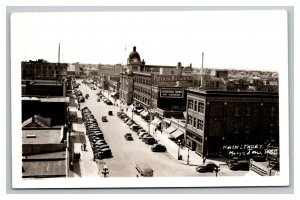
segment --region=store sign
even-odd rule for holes
[[[174,82],[178,81],[182,82],[191,81],[193,80],[193,77],[192,76],[182,75],[154,75],[153,79],[155,83],[156,82]]]
[[[184,92],[183,89],[179,88],[181,89],[177,88],[179,89],[175,88],[161,88],[160,91],[160,97],[163,98],[183,98],[184,94],[183,96]]]

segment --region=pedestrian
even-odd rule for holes
[[[126,113],[128,110],[128,108],[126,108]]]
[[[83,148],[85,152],[86,150],[86,143],[83,143]]]

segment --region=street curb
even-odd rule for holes
[[[196,164],[187,164],[186,162],[180,161],[181,164],[191,166],[199,166]]]

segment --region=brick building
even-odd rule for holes
[[[36,61],[29,60],[28,62],[23,61],[21,63],[22,79],[42,78],[46,78],[65,79],[67,76],[67,70],[68,64],[66,63],[54,63],[46,62],[48,61],[41,59],[39,59]]]
[[[279,141],[279,98],[278,93],[262,92],[245,92],[218,90],[211,90],[189,89],[187,92],[187,121],[185,139],[185,144],[202,156],[213,157],[231,157],[235,156],[242,157],[264,156],[264,152],[266,145],[269,141],[274,141],[278,147]]]

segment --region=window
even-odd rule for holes
[[[203,131],[203,120],[198,119],[197,128],[198,129],[202,131]]]
[[[271,108],[271,112],[270,114],[273,118],[275,115],[275,107],[273,106]]]
[[[197,111],[197,101],[195,99],[194,104],[194,111]]]
[[[239,107],[237,105],[234,110],[234,116],[238,117],[239,115],[240,117],[239,111]]]
[[[248,105],[246,109],[247,111],[246,117],[247,116],[251,116],[251,105]]]
[[[188,115],[188,124],[191,125],[192,125],[192,116]]]
[[[195,128],[197,125],[197,120],[194,116],[194,123],[193,124]]]
[[[188,107],[189,109],[193,109],[193,100],[192,99],[188,99]]]
[[[198,112],[200,112],[200,113],[204,114],[204,102],[198,102]]]

